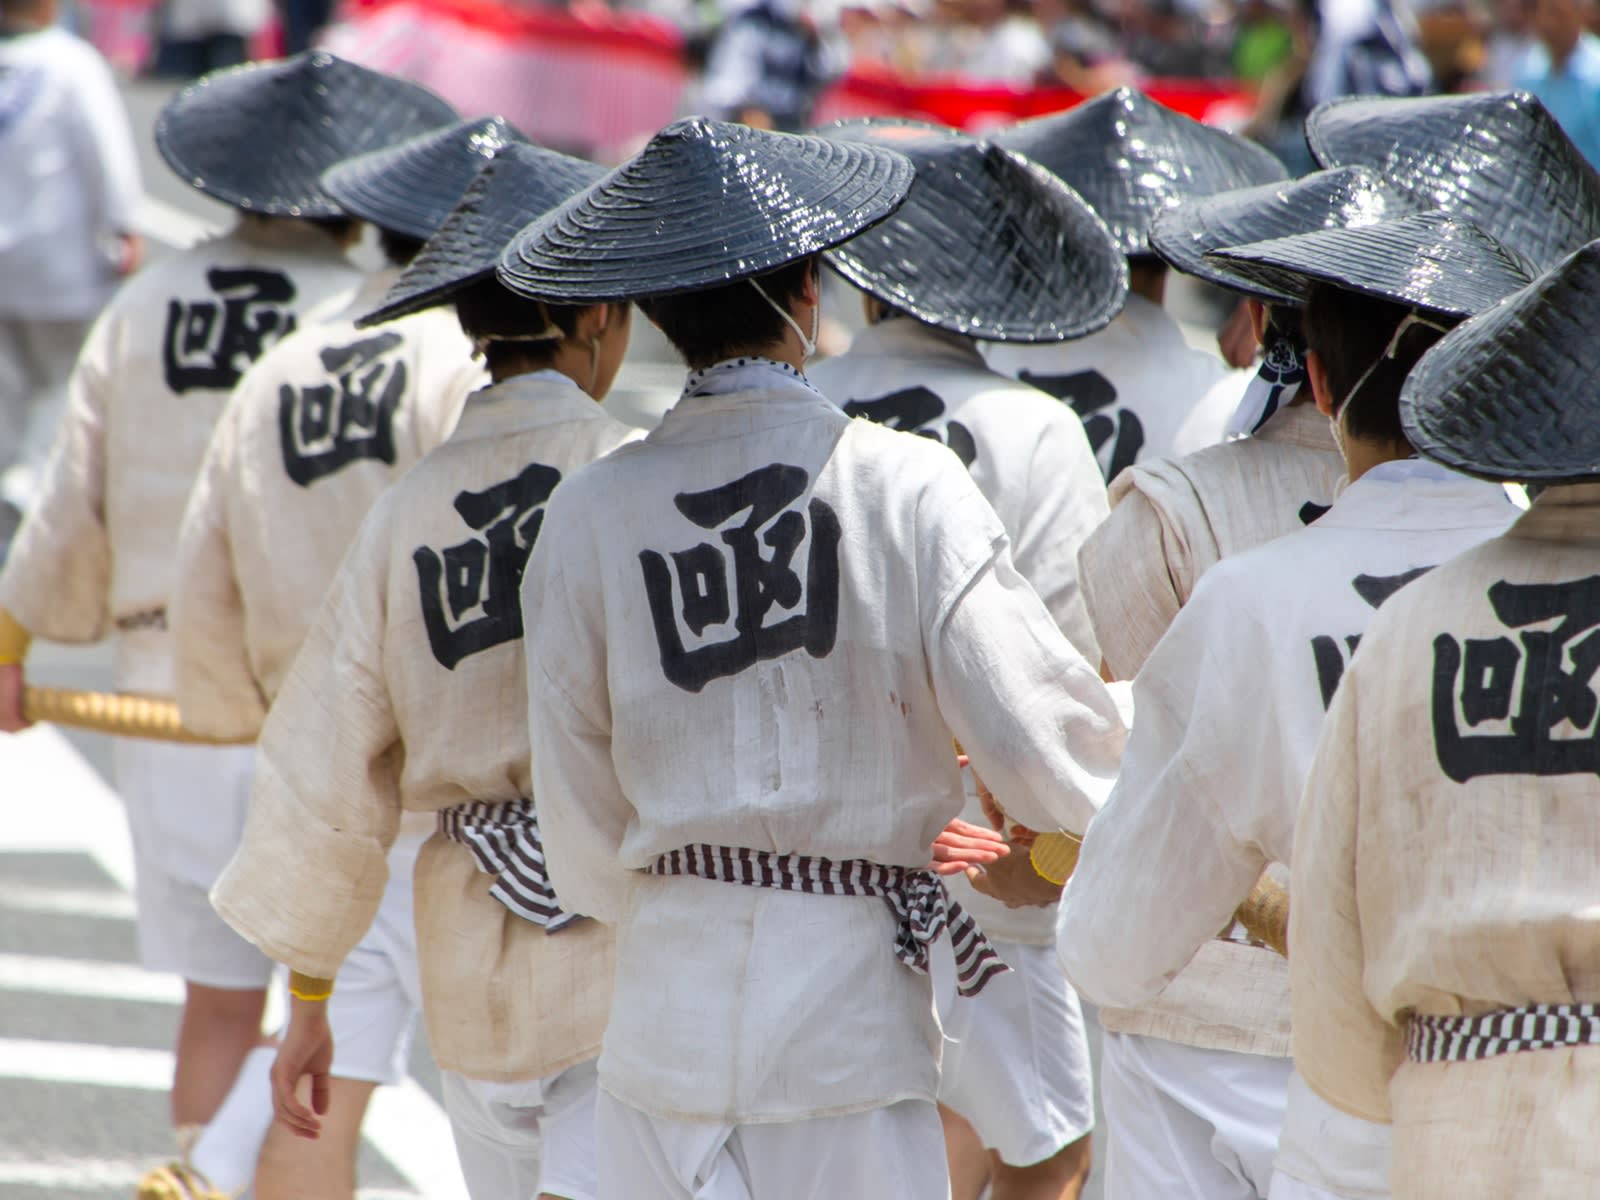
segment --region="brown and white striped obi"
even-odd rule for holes
[[[489,892],[514,914],[542,927],[547,933],[554,933],[585,917],[562,910],[548,876],[534,803],[529,798],[503,802],[472,802],[438,811],[438,829],[445,837],[469,850],[479,870],[496,879]]]
[[[657,875],[685,875],[742,885],[828,896],[881,897],[897,918],[895,954],[900,961],[918,973],[928,972],[929,946],[942,932],[949,931],[957,969],[958,993],[968,997],[977,995],[992,978],[1010,970],[974,921],[949,894],[939,876],[928,870],[886,865],[859,859],[836,861],[821,857],[698,844],[663,854],[647,871]]]

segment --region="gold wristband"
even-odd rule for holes
[[[31,634],[7,611],[0,607],[0,665],[17,665],[23,663],[31,642]]]
[[[1082,839],[1072,834],[1063,831],[1038,833],[1029,849],[1030,863],[1037,874],[1052,884],[1064,885],[1070,877],[1077,863]]]
[[[312,1002],[325,1001],[331,997],[334,987],[334,981],[330,979],[322,979],[303,974],[296,971],[290,971],[289,991],[292,996],[303,1001]]]

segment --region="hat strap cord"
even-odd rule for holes
[[[1418,325],[1433,329],[1442,334],[1450,332],[1450,328],[1413,311],[1398,324],[1383,353],[1366,368],[1331,414],[1332,420],[1338,423],[1361,388],[1384,362],[1393,360],[1396,356],[1401,339],[1412,326]]]
[[[747,281],[758,293],[767,305],[772,308],[800,339],[804,358],[808,359],[813,356],[816,350],[816,339],[819,330],[820,314],[820,304],[813,307],[811,336],[807,336],[787,309],[775,302],[756,279],[752,278]]]

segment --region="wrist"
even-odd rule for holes
[[[331,997],[334,986],[334,980],[315,977],[296,971],[290,971],[289,991],[293,1000],[304,1003],[321,1005]]]

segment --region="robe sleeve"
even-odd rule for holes
[[[234,459],[235,414],[241,411],[242,393],[236,396],[214,431],[195,485],[190,494],[179,533],[177,567],[171,614],[174,645],[177,701],[186,726],[197,732],[220,738],[252,741],[260,731],[269,706],[255,676],[248,654],[246,617],[242,592],[236,575],[229,526],[229,483],[237,469]]]
[[[1210,939],[1222,932],[1269,862],[1254,809],[1266,805],[1286,806],[1279,773],[1282,757],[1275,705],[1269,700],[1242,720],[1240,697],[1251,695],[1252,645],[1261,645],[1237,589],[1222,587],[1220,578],[1208,578],[1151,656],[1134,685],[1135,722],[1115,790],[1092,824],[1058,914],[1058,956],[1072,984],[1097,1004],[1131,1009],[1151,1001]]]
[[[919,515],[917,545],[940,564],[920,574],[934,581],[925,617],[925,646],[934,693],[945,722],[971,757],[974,767],[1011,818],[1033,829],[1082,831],[1105,798],[1116,775],[1126,732],[1115,702],[1094,668],[1071,646],[1035,592],[1015,569],[1000,522],[964,471],[945,471],[925,495]]]
[[[403,749],[383,667],[390,532],[389,508],[382,499],[368,517],[334,579],[313,626],[262,729],[250,810],[240,847],[212,890],[212,905],[231,926],[270,957],[308,975],[329,979],[371,926],[388,881],[387,855],[400,829]]]
[[[1361,656],[1357,655],[1338,689],[1314,757],[1300,809],[1293,860],[1289,934],[1295,1062],[1310,1087],[1332,1105],[1362,1119],[1383,1123],[1390,1121],[1389,1083],[1404,1058],[1403,1033],[1371,1007],[1364,988],[1365,964],[1357,889],[1357,854],[1360,801],[1359,701]]]
[[[570,556],[583,551],[574,538],[551,537],[552,532],[582,521],[581,511],[564,517],[559,488],[547,509],[545,525],[528,561],[522,589],[529,704],[529,728],[534,796],[550,879],[563,908],[615,925],[625,915],[635,876],[618,858],[623,837],[635,813],[622,788],[613,759],[602,598],[578,587],[565,567]]]
[[[112,556],[105,512],[109,369],[118,323],[112,314],[95,323],[70,380],[68,403],[37,500],[17,533],[0,577],[0,604],[36,637],[64,643],[98,642],[109,633]]]

